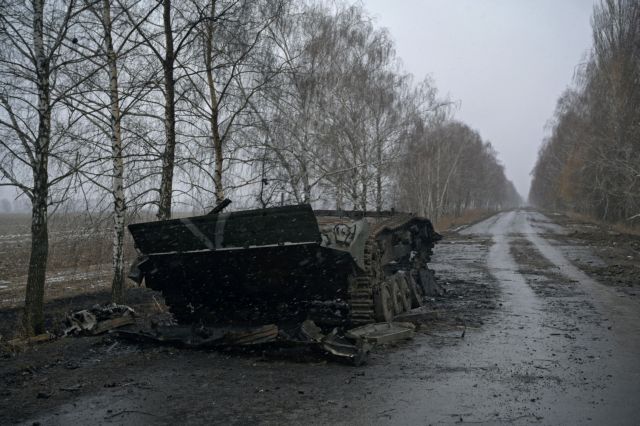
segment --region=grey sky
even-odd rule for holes
[[[591,44],[590,16],[593,2],[588,0],[363,0],[365,7],[375,18],[379,26],[387,27],[396,43],[397,52],[407,70],[420,80],[427,74],[431,75],[442,94],[448,94],[461,105],[455,116],[477,130],[485,140],[491,141],[505,166],[508,178],[512,180],[523,197],[528,195],[530,172],[534,165],[538,149],[546,132],[544,126],[554,111],[556,100],[572,80],[576,65],[582,62]]]

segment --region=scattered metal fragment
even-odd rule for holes
[[[401,340],[412,339],[415,334],[415,325],[411,323],[390,322],[392,323],[381,323],[369,324],[346,331],[346,335],[354,338],[358,338],[378,344],[387,344],[394,343]]]
[[[73,312],[67,316],[66,321],[68,326],[64,331],[63,336],[82,334],[97,335],[116,328],[135,323],[135,311],[131,308],[125,305],[112,304],[96,305],[89,309]]]
[[[214,349],[260,347],[265,350],[298,347],[308,347],[333,358],[355,365],[360,365],[366,361],[371,347],[370,343],[358,337],[346,336],[337,329],[326,335],[317,327],[313,321],[307,320],[294,329],[286,331],[273,324],[247,328],[229,327],[187,327],[183,326],[165,327],[160,327],[153,330],[115,330],[111,333],[118,337],[138,343],[165,345],[189,349]]]
[[[225,334],[223,338],[223,344],[232,346],[239,345],[251,345],[275,341],[278,335],[278,326],[271,324],[256,328],[237,332],[231,331]]]
[[[114,334],[118,337],[139,343],[147,343],[165,345],[188,349],[213,349],[227,347],[248,346],[262,344],[274,341],[278,335],[278,327],[271,324],[263,326],[247,328],[231,327],[200,327],[180,326],[158,327],[153,330],[115,330]]]
[[[366,340],[359,338],[352,338],[338,333],[336,328],[331,333],[324,337],[320,343],[322,349],[332,356],[342,360],[347,360],[355,366],[359,366],[365,363],[372,347]]]
[[[325,336],[322,334],[321,330],[313,321],[309,320],[305,320],[300,326],[300,333],[306,338],[310,341],[315,342],[321,342]]]
[[[92,335],[96,335],[101,334],[110,330],[129,325],[136,323],[134,317],[130,315],[125,316],[102,321],[96,324],[96,326],[90,331]]]
[[[226,207],[232,203],[231,199],[226,198],[223,200],[212,209],[209,213],[211,215],[218,214],[222,212]]]
[[[85,330],[87,331],[91,330],[95,327],[97,323],[97,319],[94,314],[87,310],[81,310],[71,314],[67,317],[67,321],[71,325],[64,330],[64,335],[75,334]]]

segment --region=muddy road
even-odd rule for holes
[[[636,425],[640,418],[640,299],[636,294],[638,278],[630,274],[624,288],[594,279],[577,266],[605,264],[596,251],[571,238],[571,231],[538,212],[523,210],[501,213],[475,225],[451,234],[436,247],[433,267],[447,294],[431,301],[424,311],[412,313],[411,319],[424,323],[413,341],[375,350],[366,366],[352,367],[313,358],[294,358],[272,354],[226,354],[129,345],[108,337],[62,339],[0,360],[0,423],[39,424],[344,424],[595,424]],[[640,261],[625,255],[629,264]]]

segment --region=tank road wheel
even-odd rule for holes
[[[407,281],[410,293],[410,297],[412,308],[417,308],[422,307],[424,303],[423,300],[424,296],[420,288],[413,277],[412,273],[408,273],[405,277]]]
[[[396,274],[396,280],[398,293],[399,309],[395,314],[399,314],[411,310],[411,296],[404,272]]]
[[[388,287],[391,295],[393,307],[393,317],[401,313],[404,307],[398,283],[396,277],[391,276],[387,283]]]
[[[381,322],[388,322],[392,320],[395,313],[394,310],[394,303],[392,295],[389,287],[387,283],[383,283],[380,287],[379,291],[374,297],[375,312],[376,316],[376,321]]]

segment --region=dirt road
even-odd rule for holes
[[[448,293],[444,298],[432,301],[425,313],[442,312],[436,325],[426,323],[413,341],[373,352],[368,365],[356,368],[315,359],[303,361],[262,354],[240,355],[131,346],[106,338],[63,339],[10,359],[0,360],[0,418],[9,423],[78,424],[348,424],[595,424],[635,425],[640,419],[640,302],[632,284],[624,289],[595,281],[574,265],[581,264],[597,265],[603,260],[571,237],[570,231],[537,212],[521,210],[502,213],[447,237],[435,250],[434,269]]]

